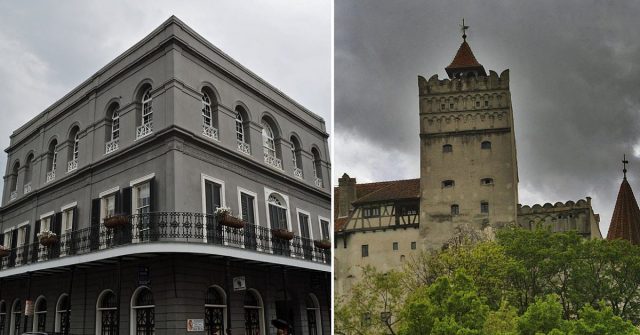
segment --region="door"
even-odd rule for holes
[[[206,222],[207,242],[210,243],[221,244],[223,240],[223,232],[222,225],[218,224],[214,214],[216,210],[221,206],[221,185],[205,179],[205,210],[207,215]]]

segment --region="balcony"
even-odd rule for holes
[[[17,190],[15,190],[11,192],[10,195],[10,200],[14,200],[17,199]]]
[[[272,155],[267,154],[269,153],[264,153],[264,162],[269,165],[279,169],[282,169],[282,164],[281,159],[278,158]]]
[[[237,140],[237,150],[241,152],[248,155],[251,155],[250,149],[250,145],[249,144],[239,140]]]
[[[74,159],[70,161],[69,160],[67,168],[67,172],[70,172],[76,170],[78,166],[78,160],[76,159]]]
[[[105,155],[113,152],[119,149],[119,138],[116,138],[106,143],[105,148]]]
[[[218,129],[211,126],[205,125],[203,123],[203,134],[204,136],[215,140],[219,140],[218,135]]]
[[[9,255],[0,258],[0,270],[44,262],[61,258],[68,258],[129,245],[163,243],[171,242],[184,244],[206,246],[218,246],[235,249],[241,249],[258,254],[268,254],[297,259],[312,263],[330,264],[332,251],[315,248],[313,240],[295,235],[290,241],[274,237],[271,229],[246,223],[244,228],[233,228],[219,224],[214,216],[198,213],[160,212],[127,216],[126,224],[117,228],[107,228],[103,225],[95,223],[89,227],[69,232],[60,236],[58,243],[50,247],[44,247],[38,242],[34,242],[10,249]]]
[[[296,178],[303,179],[303,173],[302,169],[295,167],[293,171],[293,174]]]
[[[26,184],[25,184],[23,188],[23,194],[26,194],[32,191],[32,189],[31,182],[30,182]]]
[[[317,177],[315,177],[314,180],[315,186],[321,188],[323,188],[323,180],[321,178]]]
[[[142,138],[151,134],[153,130],[152,123],[150,122],[137,127],[136,130],[136,140],[138,140]]]
[[[47,171],[46,177],[46,181],[47,183],[52,181],[55,180],[55,171],[49,171],[48,173]]]

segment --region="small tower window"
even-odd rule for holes
[[[445,110],[445,106],[447,106],[443,103],[442,105],[441,103],[441,110]]]
[[[452,103],[449,104],[449,109],[453,110],[454,108],[454,104]]]
[[[398,249],[398,242],[393,242],[392,247],[394,251],[397,251]]]
[[[416,250],[417,245],[415,241],[414,241],[412,242],[411,243],[411,248],[412,250]]]
[[[459,213],[459,205],[455,204],[454,204],[452,205],[451,206],[451,215],[458,215]]]
[[[493,185],[494,183],[493,179],[491,178],[484,178],[482,179],[481,180],[481,185]]]
[[[444,153],[450,153],[454,150],[453,149],[451,144],[445,144],[444,146],[443,144],[442,151]]]
[[[445,188],[449,188],[454,186],[455,185],[455,181],[453,180],[444,180],[442,183],[442,187]]]
[[[361,248],[361,253],[362,257],[368,257],[369,255],[368,249],[368,245],[362,245]]]
[[[481,149],[491,149],[491,142],[489,141],[483,141],[481,144]]]
[[[476,101],[475,105],[476,107],[480,107],[480,101]]]
[[[484,101],[484,106],[487,107],[489,106],[489,101],[487,100]]]
[[[489,203],[487,202],[481,202],[481,206],[480,207],[481,213],[486,214],[490,213],[489,212]]]

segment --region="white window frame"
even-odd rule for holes
[[[137,287],[131,297],[130,304],[130,317],[129,321],[130,327],[130,334],[136,334],[136,316],[137,309],[144,308],[151,308],[151,307],[155,309],[156,305],[155,304],[155,295],[154,298],[154,305],[134,306],[136,300],[143,288],[149,289],[153,295],[153,292],[150,287],[143,285]]]
[[[119,139],[120,121],[120,114],[118,110],[114,110],[112,114],[111,133],[111,141],[118,139]],[[117,131],[117,135],[115,135],[116,133]]]
[[[311,218],[312,218],[310,212],[304,210],[299,208],[296,208],[296,215],[298,223],[298,229],[299,227],[298,235],[303,238],[302,233],[300,217],[300,214],[304,214],[308,217],[309,223],[308,221],[309,227],[310,239],[312,242],[312,246],[313,244],[314,237],[313,230],[313,226]]]
[[[259,305],[260,306],[251,306],[248,308],[255,308],[259,309],[259,320],[260,334],[267,334],[265,331],[265,322],[264,309],[265,309],[264,305],[264,301],[260,293],[256,289],[250,288],[246,290],[248,291],[247,292],[251,291],[256,297],[258,301]],[[244,309],[248,307],[243,303],[243,313],[241,314],[244,314]],[[244,317],[243,320],[244,322]]]
[[[206,173],[201,173],[201,196],[202,212],[205,219],[203,223],[204,225],[203,241],[206,243],[208,241],[207,235],[206,204],[205,181],[209,181],[220,185],[220,189],[221,195],[220,197],[221,207],[226,207],[225,184],[223,180],[204,174]],[[225,240],[225,246],[227,243]],[[224,235],[224,229],[223,232]]]
[[[290,204],[289,200],[289,196],[282,193],[278,191],[265,187],[264,188],[264,201],[266,212],[266,217],[269,230],[273,228],[270,221],[269,208],[269,203],[268,198],[271,193],[275,193],[282,197],[285,200],[287,213],[287,228],[289,231],[293,231],[292,226]]]
[[[228,328],[227,321],[227,299],[228,299],[225,291],[220,286],[216,285],[211,285],[206,289],[213,288],[222,296],[223,303],[222,305],[208,304],[204,303],[204,307],[222,308],[223,310],[223,325],[222,334],[226,334],[227,328]]]
[[[20,299],[15,299],[11,306],[10,315],[10,320],[9,325],[10,323],[9,334],[12,335],[20,335],[15,333],[15,323],[16,321],[15,318],[17,314],[19,318],[23,318],[22,307],[22,306],[16,311],[16,304],[19,300],[21,304],[22,305],[22,300]]]
[[[320,233],[321,236],[322,234],[322,221],[326,221],[328,224],[328,232],[329,236],[326,237],[331,241],[333,236],[332,231],[331,222],[328,218],[318,215],[318,225]],[[323,238],[325,237],[323,236],[322,236]]]
[[[40,229],[40,233],[44,230],[52,231],[51,223],[52,223],[55,213],[54,211],[51,211],[40,215],[40,222],[41,220]],[[38,260],[43,260],[43,257],[48,253],[47,249],[40,247],[38,247]],[[42,224],[46,221],[46,225]]]
[[[249,196],[253,197],[254,221],[254,225],[259,228],[260,226],[259,220],[258,201],[258,197],[257,193],[241,187],[237,186],[238,210],[238,217],[242,219],[242,195],[243,193]],[[260,245],[260,241],[256,241],[257,245],[256,247],[258,252],[264,250],[262,246]],[[245,247],[244,242],[244,234],[242,238],[243,243],[241,247],[243,248]]]
[[[62,322],[61,317],[60,304],[64,296],[67,296],[67,299],[69,299],[69,308],[68,313],[72,312],[71,306],[71,302],[68,294],[66,293],[62,293],[59,297],[56,303],[55,310],[55,318],[54,331],[56,332],[60,332]]]
[[[242,113],[236,110],[235,122],[236,130],[236,137],[237,141],[244,143],[247,143],[245,134],[244,123],[244,118],[242,115]]]
[[[60,235],[59,237],[61,241],[63,237],[70,241],[71,236],[67,234],[73,231],[73,224],[74,216],[73,209],[77,207],[77,201],[72,203],[71,203],[61,207],[62,219],[60,223],[61,230],[60,231]],[[67,254],[67,249],[71,246],[66,244],[66,248],[60,248],[60,256],[63,256]],[[68,212],[70,212],[70,221],[69,217]]]
[[[141,104],[141,125],[152,124],[153,120],[153,113],[152,104],[153,98],[151,92],[152,88],[148,88],[142,95]],[[144,108],[148,106],[148,109]],[[147,118],[146,123],[145,118]]]
[[[201,100],[203,108],[202,107],[203,124],[204,126],[208,126],[213,127],[212,117],[211,100],[209,96],[206,92],[202,92],[202,95]]]
[[[107,216],[106,215],[107,206],[106,199],[112,196],[114,196],[114,202],[115,200],[115,193],[116,193],[120,190],[119,186],[117,186],[99,193],[100,205],[100,222],[102,223]],[[115,202],[114,205],[114,214],[116,214],[115,211]]]
[[[322,334],[322,325],[321,314],[321,310],[318,298],[317,297],[314,293],[309,293],[308,295],[314,303],[315,306],[312,308],[308,308],[308,306],[304,306],[306,311],[311,310],[313,310],[315,314],[316,320],[316,333],[318,334]]]
[[[37,332],[38,320],[40,315],[38,314],[44,314],[46,319],[47,310],[43,311],[44,312],[39,312],[36,310],[39,302],[43,299],[46,300],[46,296],[41,295],[37,297],[33,306],[34,306],[32,329],[33,332]]]
[[[25,236],[25,230],[24,228],[29,225],[29,221],[25,221],[25,222],[18,224],[15,228],[18,232],[18,234],[16,242],[17,245],[14,247],[17,249],[22,247],[28,242],[27,240],[27,236]]]
[[[98,296],[98,298],[96,302],[96,333],[94,334],[101,334],[102,332],[102,311],[109,310],[114,310],[118,311],[117,313],[119,313],[119,307],[111,308],[101,308],[100,305],[106,294],[106,293],[110,292],[115,295],[115,291],[114,293],[111,289],[104,289]]]
[[[277,157],[276,152],[275,139],[273,130],[269,123],[264,120],[261,122],[262,130],[262,138],[263,150],[265,154],[271,157]]]

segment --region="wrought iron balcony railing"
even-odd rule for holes
[[[117,138],[110,141],[105,144],[105,155],[115,151],[118,150],[119,146],[119,138]]]
[[[331,258],[330,250],[317,248],[313,240],[295,235],[290,241],[274,236],[274,231],[268,228],[246,223],[243,228],[234,228],[220,224],[213,215],[206,215],[199,213],[167,212],[127,215],[126,223],[116,228],[107,228],[103,224],[95,222],[89,227],[61,234],[57,242],[51,246],[43,246],[37,241],[9,249],[9,253],[0,259],[0,269],[4,269],[47,261],[64,257],[72,257],[101,250],[144,243],[169,242],[212,245],[249,250],[253,252],[271,254],[300,259],[319,263],[330,264]]]
[[[216,140],[220,139],[218,137],[218,129],[214,127],[209,125],[203,124],[203,135],[212,139]]]
[[[136,128],[136,140],[140,139],[151,134],[153,131],[153,126],[151,122],[149,122],[141,125]]]

